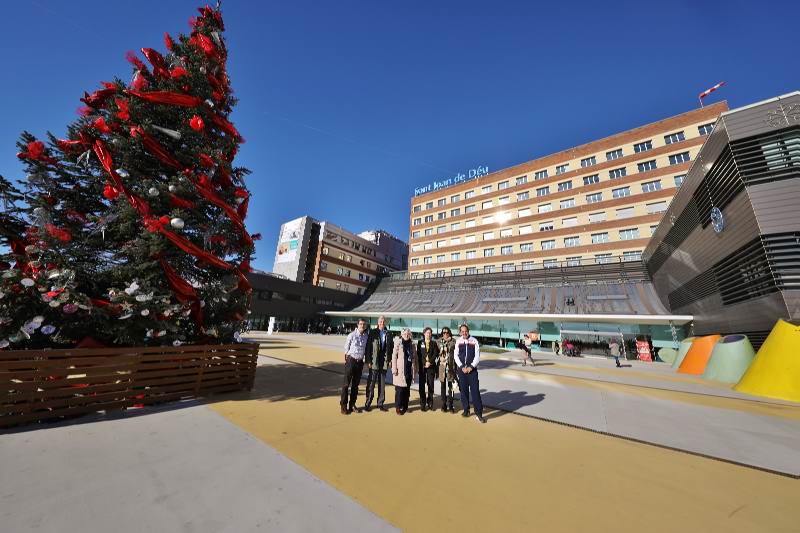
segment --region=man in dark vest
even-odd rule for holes
[[[391,364],[391,358],[393,346],[393,337],[390,331],[385,327],[385,316],[378,317],[377,328],[370,330],[365,353],[366,362],[368,367],[368,379],[366,389],[366,396],[365,411],[371,411],[374,397],[374,390],[377,382],[378,389],[377,407],[384,412],[388,410],[384,405],[385,397],[385,374],[384,365],[388,368]]]
[[[459,330],[460,336],[456,341],[454,356],[458,375],[461,400],[464,410],[461,416],[470,417],[470,398],[475,408],[476,418],[481,424],[486,422],[482,415],[482,404],[479,387],[479,383],[477,366],[480,359],[480,349],[478,341],[470,335],[469,328],[466,324],[462,324]]]

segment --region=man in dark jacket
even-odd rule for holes
[[[385,364],[387,369],[391,364],[393,345],[393,337],[390,331],[385,327],[385,318],[382,316],[378,318],[377,328],[370,330],[365,351],[365,359],[369,370],[366,393],[365,411],[371,412],[375,386],[378,385],[377,407],[382,411],[388,411],[384,405],[385,397]]]
[[[439,365],[439,346],[432,338],[432,328],[426,327],[423,331],[423,338],[418,342],[417,357],[418,361],[420,402],[422,411],[433,410],[434,383],[438,375]]]

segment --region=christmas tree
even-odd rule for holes
[[[0,340],[15,348],[70,345],[90,337],[106,345],[177,344],[237,340],[249,307],[251,290],[246,277],[255,245],[244,224],[250,196],[243,179],[249,171],[232,165],[242,138],[228,118],[235,104],[226,70],[227,51],[222,34],[225,28],[219,8],[203,7],[199,16],[190,20],[191,33],[174,39],[165,34],[166,54],[145,47],[141,51],[149,66],[134,53],[127,54],[134,71],[130,83],[116,79],[81,99],[85,106],[62,140],[49,134],[47,144],[24,132],[17,146],[28,177],[23,184],[24,202],[15,188],[2,184],[18,218],[4,223],[2,230],[11,246],[0,282]]]

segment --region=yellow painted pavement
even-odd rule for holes
[[[676,531],[797,531],[800,520],[800,481],[790,478],[497,411],[487,411],[487,425],[456,415],[416,411],[416,393],[412,391],[412,411],[401,418],[392,411],[340,416],[338,402],[341,366],[337,350],[306,349],[301,339],[270,341],[262,354],[313,364],[318,369],[290,363],[259,367],[253,392],[229,396],[210,407],[386,520],[406,531]],[[388,401],[393,401],[393,388],[387,387]]]

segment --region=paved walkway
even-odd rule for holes
[[[487,409],[487,425],[442,412],[422,413],[412,391],[412,411],[404,417],[378,411],[343,416],[338,413],[343,338],[282,334],[264,339],[254,390],[166,408],[0,435],[0,532],[81,531],[91,532],[166,531],[379,531],[397,528],[407,531],[726,531],[796,531],[800,518],[800,479],[532,418],[559,415],[597,425],[600,415],[594,403],[602,404],[603,431],[623,432],[626,425],[648,424],[647,433],[667,439],[673,431],[695,437],[681,437],[678,448],[716,436],[747,442],[740,434],[750,433],[753,445],[739,454],[745,460],[757,454],[765,428],[749,424],[796,424],[798,412],[793,406],[665,390],[555,374],[557,364],[525,369],[499,356],[487,359],[480,375],[486,401],[503,409]],[[567,360],[556,363],[584,368],[596,365],[599,376],[606,361]],[[638,412],[655,413],[653,421],[629,422]],[[622,369],[643,374],[635,379],[651,379],[648,367]],[[715,419],[729,410],[734,418],[720,423]],[[693,418],[683,413],[681,405],[690,407]],[[670,422],[673,428],[660,430],[657,426]],[[673,405],[674,416],[662,405]]]

